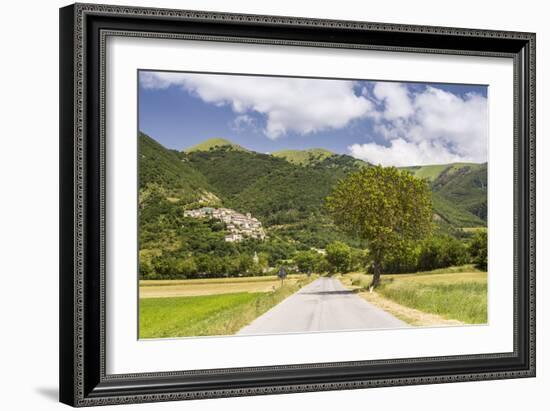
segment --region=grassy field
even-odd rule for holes
[[[182,297],[193,296],[202,296],[218,294],[229,294],[243,292],[253,293],[258,292],[263,293],[271,291],[279,287],[280,281],[277,276],[265,276],[261,277],[250,277],[228,278],[181,280],[144,280],[140,281],[140,298]],[[305,276],[291,275],[286,278],[284,283],[295,284]]]
[[[487,323],[487,273],[473,269],[471,266],[466,266],[413,274],[382,275],[381,284],[376,290],[379,295],[401,305],[427,313],[434,314],[448,320],[455,320],[468,324],[482,324]],[[345,275],[347,283],[359,289],[367,289],[371,280],[371,275],[355,273]]]
[[[139,308],[140,338],[157,338],[224,335],[234,334],[243,327],[317,277],[308,278],[304,276],[290,276],[281,288],[279,281],[269,277],[263,277],[227,279],[193,280],[171,281],[172,285],[153,284],[149,282],[145,285],[140,284],[140,293],[149,290],[161,290],[166,296],[141,298]],[[191,292],[199,294],[173,297],[170,287],[178,289],[189,287],[194,288]],[[259,292],[251,291],[251,284],[255,284],[268,287],[267,291]],[[238,290],[237,284],[242,286],[238,292],[225,292],[227,286],[234,290]],[[277,285],[275,289],[270,285],[275,281]],[[206,291],[212,294],[205,295]]]

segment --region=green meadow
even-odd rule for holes
[[[474,270],[473,266],[466,266],[411,274],[382,275],[381,285],[375,291],[382,296],[404,306],[440,316],[449,320],[457,320],[466,324],[487,324],[487,272]],[[371,275],[359,274],[348,274],[352,285],[366,290],[371,280]]]
[[[293,279],[268,292],[240,292],[220,294],[173,297],[141,298],[139,306],[139,337],[144,339],[151,338],[161,338],[199,336],[232,335],[309,282],[317,277],[312,275],[309,279],[305,277],[299,280]],[[205,287],[209,287],[209,280],[200,280]],[[241,281],[244,288],[248,282]],[[210,280],[215,283],[217,279]],[[273,280],[268,277],[267,281]]]

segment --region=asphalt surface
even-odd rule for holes
[[[310,332],[323,331],[402,328],[408,325],[385,311],[371,304],[351,291],[347,290],[338,279],[322,277],[312,282],[271,309],[238,332],[241,335]]]

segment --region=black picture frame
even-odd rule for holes
[[[531,33],[298,18],[84,4],[76,4],[60,8],[60,401],[73,406],[83,406],[314,391],[526,377],[535,377],[535,34]],[[104,56],[105,38],[111,35],[199,39],[237,42],[367,49],[512,58],[514,66],[514,192],[514,287],[514,350],[510,353],[502,353],[396,360],[353,361],[344,363],[300,364],[201,371],[186,370],[126,375],[106,375],[105,370],[105,255],[104,246],[105,222],[104,79]]]

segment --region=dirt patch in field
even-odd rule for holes
[[[170,284],[163,285],[145,286],[141,285],[139,294],[140,298],[178,297],[193,296],[199,296],[236,293],[245,292],[255,293],[260,292],[272,292],[280,287],[280,280],[262,281],[252,281],[218,282],[214,280],[210,283],[204,281],[199,283],[191,281],[188,283],[181,281]],[[288,279],[284,282],[290,285],[296,283],[298,280]]]
[[[457,320],[449,320],[435,314],[426,313],[415,309],[404,306],[383,297],[374,291],[372,292],[367,291],[365,292],[360,292],[359,295],[366,300],[411,325],[418,326],[441,326],[462,325],[463,323]]]

